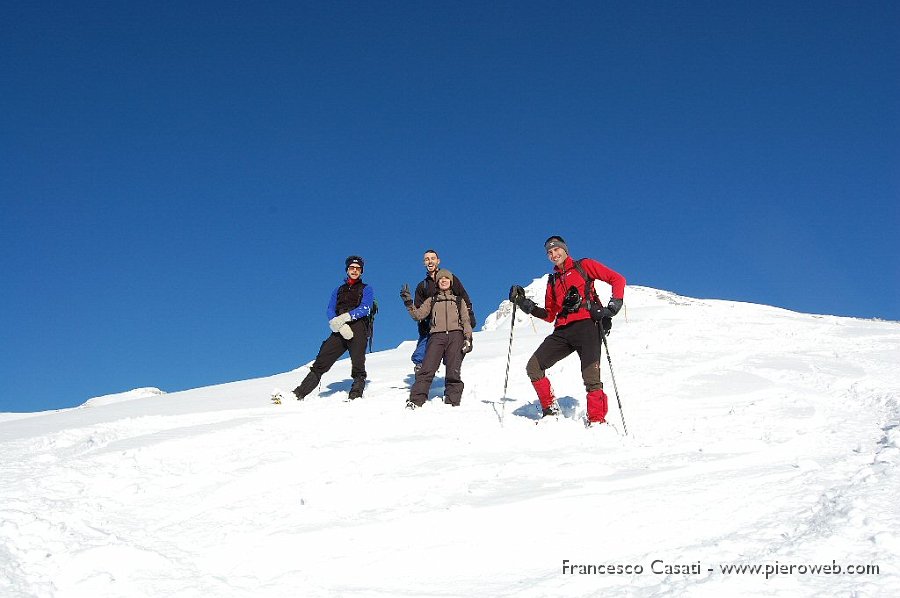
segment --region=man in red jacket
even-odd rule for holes
[[[626,281],[622,275],[591,259],[572,260],[563,237],[553,235],[544,243],[548,258],[554,265],[554,272],[549,275],[545,297],[545,307],[540,307],[525,296],[524,288],[517,285],[510,289],[510,300],[526,313],[554,323],[554,332],[544,340],[527,363],[526,371],[539,397],[543,416],[557,415],[559,411],[551,384],[545,374],[546,370],[573,352],[577,352],[580,359],[582,376],[586,391],[587,417],[588,424],[604,422],[608,411],[608,401],[600,377],[600,354],[602,346],[601,335],[607,331],[610,320],[622,307]],[[601,280],[612,286],[612,295],[605,307],[600,302],[593,284],[593,280]]]

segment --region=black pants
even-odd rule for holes
[[[353,380],[353,389],[357,389],[361,392],[364,387],[367,374],[365,368],[365,363],[367,340],[367,322],[363,320],[356,320],[349,324],[354,334],[353,338],[349,340],[345,339],[338,333],[332,333],[322,344],[309,373],[295,392],[303,396],[307,395],[315,388],[323,374],[330,370],[333,365],[345,352],[349,351],[351,362],[351,376]]]
[[[539,380],[545,376],[545,371],[564,358],[574,352],[578,353],[581,363],[582,378],[587,391],[602,389],[599,364],[602,347],[602,343],[596,323],[592,319],[578,321],[556,329],[550,336],[546,337],[530,359],[526,367],[527,374],[532,381]]]
[[[435,374],[443,359],[446,367],[445,388],[445,402],[454,405],[459,405],[465,384],[461,381],[461,366],[463,358],[462,349],[465,339],[462,331],[457,331],[448,332],[438,332],[430,335],[424,359],[411,389],[409,400],[419,406],[424,405]]]

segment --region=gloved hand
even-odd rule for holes
[[[619,312],[623,305],[623,299],[619,298],[610,298],[607,304],[607,310],[611,313],[610,317],[615,316]]]
[[[341,314],[333,318],[329,321],[329,325],[332,332],[339,332],[340,328],[351,320],[352,316],[348,313]]]
[[[536,304],[525,296],[525,291],[521,286],[515,285],[510,288],[509,297],[510,301],[519,307],[525,314],[531,314]]]
[[[605,317],[600,320],[600,324],[603,330],[604,337],[610,334],[612,326],[612,319],[608,317]]]
[[[601,321],[604,319],[610,319],[618,313],[624,303],[622,299],[611,298],[605,307],[598,305],[592,306],[590,310],[591,316],[594,321]]]
[[[400,292],[400,296],[403,301],[404,305],[408,306],[413,303],[411,294],[409,288],[408,284],[404,283],[401,288]]]
[[[339,333],[344,339],[349,340],[353,338],[354,334],[352,330],[348,324],[343,324],[338,331]]]
[[[466,338],[463,345],[462,349],[462,353],[463,355],[467,354],[472,351],[473,346],[472,339],[470,338]]]

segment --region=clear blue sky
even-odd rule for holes
[[[194,2],[36,2],[6,3],[0,27],[0,336],[0,411],[33,411],[77,405],[91,397],[149,385],[172,391],[284,372],[312,359],[329,330],[323,317],[329,292],[342,281],[344,256],[358,252],[381,305],[375,348],[391,348],[417,334],[397,295],[401,283],[420,280],[422,251],[432,246],[467,285],[480,318],[496,308],[512,283],[526,284],[550,269],[541,244],[550,233],[564,235],[575,257],[590,256],[623,273],[630,282],[693,296],[751,301],[807,312],[900,320],[900,210],[900,3],[894,2]]]

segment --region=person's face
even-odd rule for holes
[[[425,267],[428,274],[434,274],[438,269],[440,262],[438,255],[432,252],[428,252],[424,254],[423,263]]]
[[[547,253],[548,259],[556,265],[561,267],[565,260],[567,256],[566,251],[561,247],[552,247]]]
[[[438,280],[438,283],[440,290],[445,291],[449,290],[451,286],[451,279],[443,277]]]
[[[361,275],[361,268],[357,265],[350,265],[347,270],[348,277],[354,280],[358,279]]]

